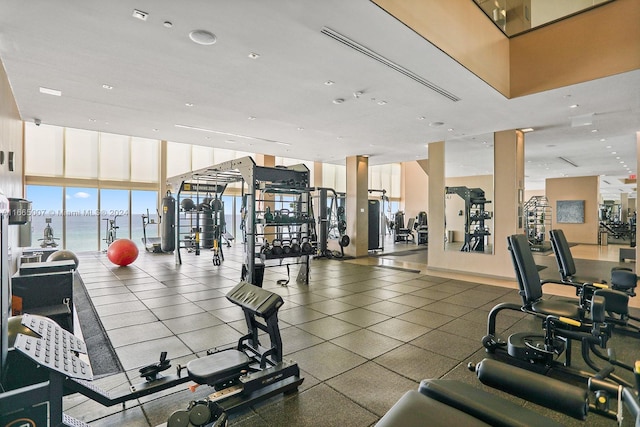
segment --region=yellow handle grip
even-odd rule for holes
[[[581,324],[580,322],[570,318],[564,317],[559,317],[559,320],[564,323],[568,325],[579,327]]]
[[[599,288],[603,289],[607,289],[610,287],[606,284],[602,283],[592,283],[593,286]]]

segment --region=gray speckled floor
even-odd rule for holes
[[[309,285],[292,282],[285,288],[275,282],[287,276],[285,267],[266,268],[264,287],[281,295],[286,301],[279,314],[285,356],[298,362],[305,379],[298,392],[274,397],[230,416],[231,426],[372,426],[407,390],[417,388],[420,379],[438,377],[458,379],[482,387],[473,374],[466,369],[467,363],[480,361],[485,355],[480,340],[485,333],[487,312],[496,303],[519,300],[515,290],[429,276],[414,272],[322,259],[312,261]],[[141,253],[137,261],[129,267],[119,268],[111,265],[104,254],[81,254],[79,271],[126,372],[97,380],[100,386],[116,392],[138,382],[138,368],[157,361],[161,351],[167,351],[174,364],[184,363],[202,354],[205,349],[232,344],[245,332],[242,311],[228,302],[223,295],[239,281],[242,260],[241,246],[225,249],[225,262],[217,268],[206,251],[200,256],[184,253],[182,265],[176,266],[172,255]],[[212,391],[203,386],[193,394],[183,386],[113,408],[105,408],[78,395],[65,397],[65,413],[96,426],[156,426],[164,423],[173,411],[186,408],[189,401],[206,396]],[[517,312],[499,317],[499,330],[531,327],[531,321]],[[426,250],[401,256],[403,261],[426,262]],[[553,415],[567,425],[584,425],[574,420]],[[640,354],[635,339],[630,352]],[[590,418],[589,425],[598,425],[602,420]]]

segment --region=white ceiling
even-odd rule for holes
[[[446,168],[457,168],[456,174],[484,174],[489,157],[483,135],[499,130],[532,127],[537,130],[526,135],[526,189],[543,189],[545,177],[602,175],[605,198],[633,190],[635,186],[623,186],[620,180],[636,172],[636,132],[640,130],[640,70],[516,99],[507,99],[438,49],[367,0],[215,0],[60,1],[42,0],[0,0],[0,54],[23,120],[41,119],[42,123],[318,161],[343,164],[346,156],[369,155],[371,165],[427,158],[426,143],[441,140],[458,140]],[[365,55],[355,51],[320,32],[325,27],[337,32],[462,99],[456,103]],[[194,44],[189,38],[190,31],[201,29],[215,33],[218,42],[208,46]],[[571,117],[594,113],[592,126],[571,127]],[[62,91],[61,97],[39,93],[40,86]],[[146,22],[132,17],[133,8],[149,13]],[[564,157],[579,166],[575,167],[558,158]],[[216,132],[177,127],[190,126]]]

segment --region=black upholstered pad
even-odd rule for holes
[[[472,416],[481,421],[493,426],[511,426],[516,427],[520,426],[543,427],[559,427],[561,424],[523,407],[465,383],[452,380],[423,380],[420,385],[419,391],[425,395]],[[466,424],[449,421],[448,426],[461,426]]]
[[[227,293],[226,297],[232,302],[253,313],[258,316],[265,318],[276,312],[285,303],[279,295],[256,286],[247,282],[242,281]]]
[[[200,384],[214,384],[240,373],[244,369],[246,369],[251,362],[250,358],[242,352],[235,350],[228,350],[219,352],[200,358],[192,360],[187,364],[187,370],[190,377],[196,382]]]
[[[485,427],[490,425],[479,420],[467,414],[438,401],[421,394],[418,391],[412,390],[404,394],[394,405],[381,419],[376,425],[376,427],[419,427],[428,426],[439,427],[468,426],[473,427],[480,426]]]
[[[574,303],[569,301],[559,300],[539,300],[530,305],[533,312],[544,314],[566,317],[580,321],[582,313],[577,301]]]

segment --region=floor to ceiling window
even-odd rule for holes
[[[96,188],[76,187],[67,187],[65,193],[65,204],[64,219],[66,223],[66,231],[65,248],[69,249],[75,252],[88,251],[95,251],[98,246],[97,242],[99,237],[98,192]]]

